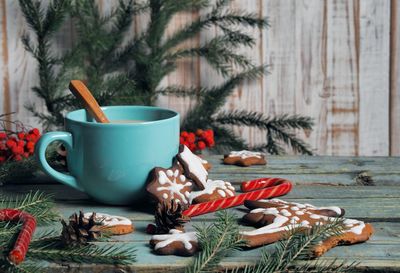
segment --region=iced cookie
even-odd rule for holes
[[[146,188],[149,193],[160,203],[165,202],[170,203],[172,199],[175,202],[180,202],[183,204],[189,204],[189,199],[190,193],[192,189],[193,183],[184,176],[179,166],[174,166],[173,168],[167,169],[157,167],[153,169],[150,175],[149,183]]]
[[[285,238],[287,231],[294,228],[305,229],[309,229],[316,225],[325,225],[334,221],[339,217],[343,216],[344,210],[338,207],[333,206],[329,207],[318,207],[308,204],[291,203],[276,199],[270,200],[246,201],[244,205],[252,210],[242,218],[244,221],[258,227],[254,230],[241,232],[243,239],[247,241],[247,247],[256,247],[272,243]],[[363,242],[369,239],[373,232],[373,228],[370,224],[356,220],[343,218],[343,233],[338,236],[333,236],[323,241],[316,247],[312,251],[314,256],[320,256],[330,249],[338,245],[343,245]]]
[[[130,233],[134,231],[134,227],[132,223],[128,218],[120,216],[116,216],[103,213],[86,213],[85,212],[84,217],[85,219],[89,220],[90,217],[94,214],[94,218],[95,224],[99,226],[100,228],[101,229],[109,232],[113,235],[121,235]]]
[[[227,197],[230,197],[235,195],[235,189],[231,184],[231,183],[220,180],[212,180],[208,179],[204,190],[198,191],[192,191],[189,198],[190,199],[190,203],[200,203],[210,201]]]
[[[192,256],[197,252],[199,248],[197,239],[196,232],[183,232],[179,230],[171,229],[168,234],[156,235],[152,236],[150,241],[150,245],[154,248],[154,250],[157,254],[164,255]]]
[[[212,164],[207,161],[208,160],[201,159],[202,161],[203,167],[207,170],[205,171],[209,171],[212,167]]]
[[[208,173],[203,164],[203,160],[199,157],[191,152],[189,148],[184,145],[181,145],[177,158],[184,170],[185,176],[193,180],[200,189],[204,189],[207,182]]]
[[[266,165],[265,154],[260,152],[255,152],[244,150],[241,151],[233,151],[228,154],[229,155],[224,155],[223,163],[229,165],[234,165],[241,166],[245,167],[253,165]]]

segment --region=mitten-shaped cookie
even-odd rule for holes
[[[286,202],[278,199],[270,200],[246,201],[244,205],[252,210],[242,218],[244,221],[258,227],[254,230],[241,232],[243,239],[247,241],[247,247],[255,247],[276,242],[282,239],[287,235],[287,231],[294,228],[305,229],[309,229],[316,225],[325,225],[336,220],[336,218],[344,215],[344,210],[338,207],[333,206],[329,207],[316,207],[312,205]],[[351,244],[363,242],[369,239],[373,232],[373,227],[369,224],[361,221],[350,219],[343,219],[343,233],[338,236],[331,236],[313,249],[314,256],[320,256],[331,248],[340,245]]]

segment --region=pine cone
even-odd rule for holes
[[[68,225],[62,218],[61,222],[63,226],[62,234],[61,235],[61,239],[64,245],[69,246],[73,246],[82,244],[86,244],[89,241],[97,240],[101,235],[101,231],[99,227],[95,223],[95,213],[92,214],[89,219],[85,218],[83,212],[79,211],[79,216],[75,213],[69,217],[69,221]]]
[[[157,233],[168,233],[170,229],[177,229],[183,231],[184,229],[183,225],[191,219],[189,217],[181,213],[187,208],[180,203],[176,203],[172,199],[170,203],[166,202],[158,203],[155,216],[155,221],[157,228]]]

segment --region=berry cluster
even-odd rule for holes
[[[0,164],[8,160],[12,160],[19,161],[23,158],[26,158],[34,154],[34,148],[36,143],[40,137],[40,131],[36,128],[33,129],[28,131],[23,130],[16,133],[12,133],[0,132]]]
[[[207,130],[197,129],[195,133],[193,132],[182,131],[180,135],[180,144],[186,145],[192,152],[195,152],[199,150],[203,150],[207,147],[212,147],[215,145],[214,138],[214,134],[213,130],[209,129]]]

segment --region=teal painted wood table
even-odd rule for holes
[[[268,166],[254,166],[246,168],[222,165],[220,156],[211,156],[207,158],[214,165],[209,175],[213,179],[221,179],[233,182],[237,188],[241,181],[264,177],[280,177],[290,179],[295,185],[293,190],[282,199],[292,201],[305,202],[317,205],[336,205],[345,209],[347,217],[360,219],[372,223],[375,229],[375,233],[369,241],[363,244],[337,247],[325,254],[321,259],[330,261],[336,260],[358,261],[357,270],[371,272],[400,272],[400,157],[313,157],[291,156],[269,157]],[[137,251],[137,261],[128,266],[118,267],[90,264],[81,265],[71,264],[47,264],[48,272],[182,272],[182,268],[192,259],[174,256],[158,256],[154,255],[148,245],[150,236],[145,233],[146,226],[153,221],[153,215],[149,209],[101,205],[90,200],[87,195],[40,176],[39,178],[20,181],[15,181],[0,188],[0,193],[6,195],[22,194],[32,190],[39,190],[54,194],[58,210],[62,216],[66,218],[78,210],[102,212],[129,217],[136,227],[136,231],[128,235],[113,237],[111,241],[101,244],[118,244],[128,248],[135,247]],[[247,251],[238,251],[234,255],[223,260],[220,266],[228,268],[240,266],[254,262],[259,258],[261,249],[256,249]],[[213,213],[193,218],[192,223],[211,222],[214,217]],[[239,208],[230,209],[240,218],[244,212]]]

